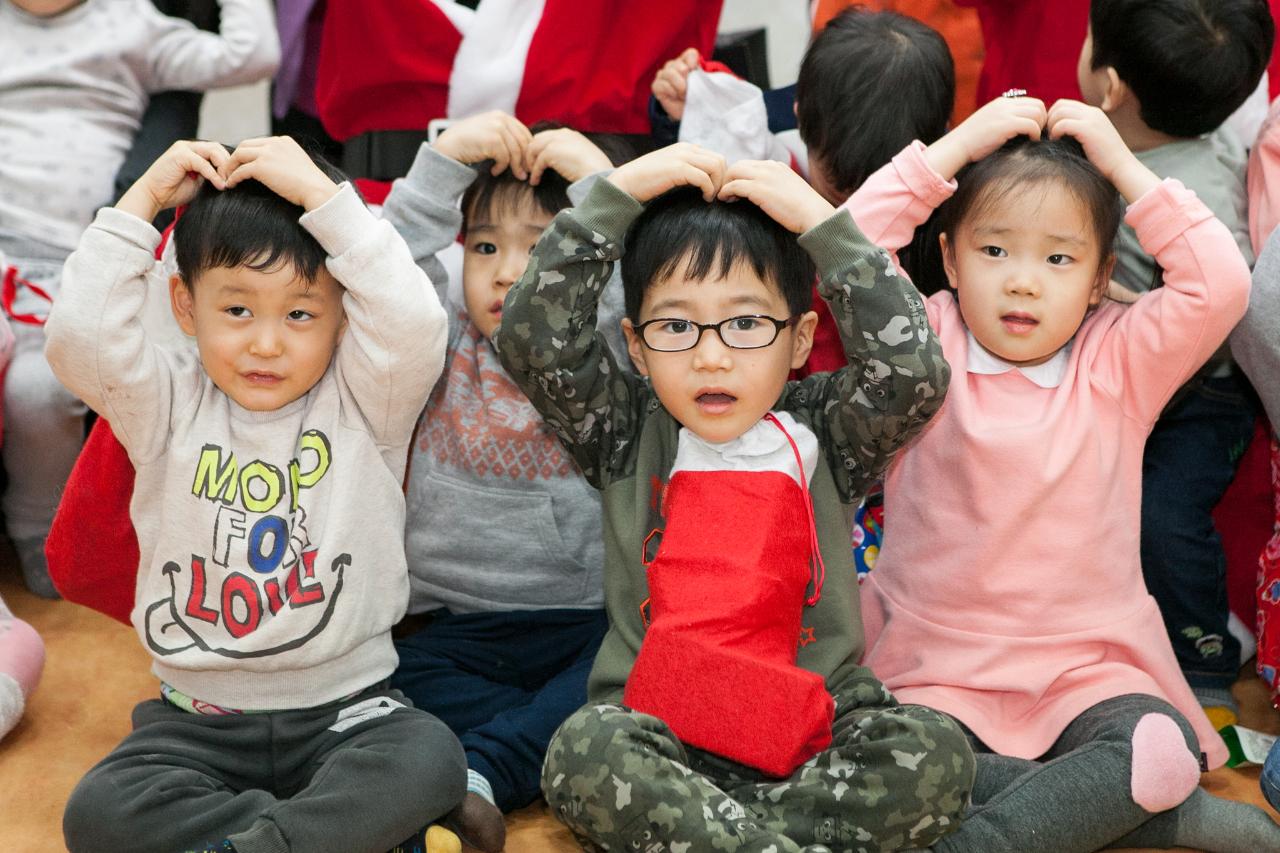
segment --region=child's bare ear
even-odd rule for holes
[[[1100,107],[1104,112],[1110,113],[1126,103],[1132,96],[1132,91],[1119,77],[1114,67],[1106,66],[1104,70],[1106,75],[1103,98]]]
[[[189,285],[181,275],[175,273],[170,276],[169,283],[171,309],[179,326],[186,335],[195,337],[195,326],[193,312],[193,296]]]
[[[812,350],[818,319],[817,313],[811,310],[800,315],[795,324],[795,331],[793,337],[793,347],[790,365],[791,369],[799,369],[806,363]]]
[[[638,373],[643,376],[649,376],[645,359],[646,350],[630,318],[622,318],[621,325],[627,344],[627,348],[633,364]]]
[[[958,274],[955,261],[954,248],[949,241],[948,237],[945,233],[939,235],[939,240],[944,269],[948,282],[949,287],[954,290],[957,288],[957,284]]]

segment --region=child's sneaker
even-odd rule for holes
[[[461,842],[455,833],[439,825],[432,825],[393,848],[389,853],[461,853],[462,847]]]

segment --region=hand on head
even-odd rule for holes
[[[678,121],[682,119],[687,90],[687,80],[690,73],[700,67],[700,55],[696,48],[691,47],[682,52],[679,56],[665,63],[655,76],[651,89],[653,94],[668,116]]]
[[[270,137],[245,140],[230,154],[221,143],[202,141],[178,141],[158,158],[121,199],[116,206],[149,222],[163,210],[185,204],[192,200],[204,182],[208,181],[220,190],[234,187],[248,178],[259,181],[281,197],[310,211],[328,201],[338,190],[337,185],[319,168],[308,154],[291,137]]]
[[[677,187],[690,186],[698,188],[706,201],[746,199],[757,205],[782,226],[796,233],[802,233],[831,215],[835,209],[787,165],[776,161],[739,161],[728,167],[722,155],[689,143],[677,143],[632,161],[616,170],[608,180],[643,203]]]
[[[433,147],[441,153],[461,163],[469,165],[493,159],[491,174],[497,175],[509,168],[519,180],[528,180],[527,152],[533,137],[527,127],[513,116],[495,110],[466,118],[453,123],[433,142]]]
[[[1074,100],[1060,99],[1047,110],[1041,100],[1031,97],[998,97],[982,107],[944,137],[928,147],[925,155],[931,166],[944,178],[951,179],[964,165],[985,158],[1015,136],[1027,136],[1038,141],[1046,130],[1050,140],[1070,136],[1080,143],[1087,157],[1130,203],[1159,183],[1158,178],[1133,155],[1103,111]]]

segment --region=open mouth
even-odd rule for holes
[[[705,392],[700,394],[695,398],[697,404],[702,411],[709,414],[720,414],[728,410],[737,399],[734,395],[722,392]]]
[[[1039,321],[1029,314],[1021,312],[1011,312],[1001,316],[1001,323],[1008,332],[1012,334],[1025,334],[1034,330],[1038,326]]]

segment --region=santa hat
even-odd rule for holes
[[[648,134],[647,106],[651,81],[662,64],[691,46],[708,55],[712,52],[721,0],[651,0],[645,3],[607,2],[581,3],[570,0],[484,0],[475,11],[450,0],[328,0],[316,93],[321,118],[329,134],[342,141],[372,130],[425,130],[431,119],[463,117],[494,108],[510,112],[526,123],[552,119],[582,131]]]

